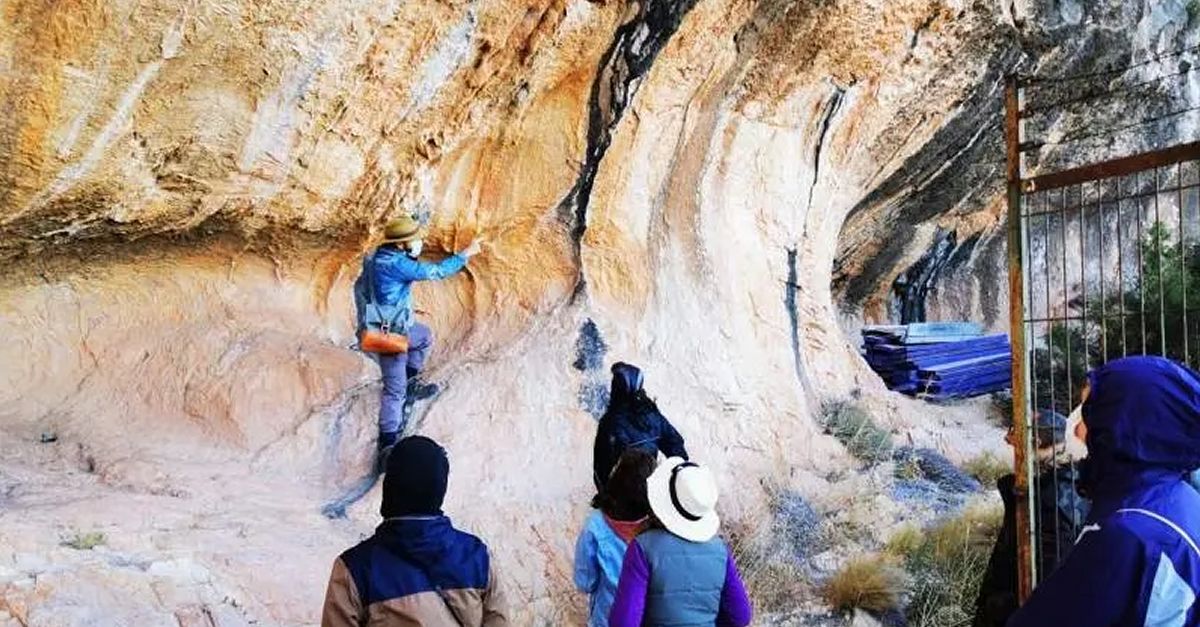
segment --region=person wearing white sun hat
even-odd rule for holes
[[[700,626],[743,627],[750,624],[752,616],[751,604],[728,545],[716,535],[721,522],[715,510],[719,491],[711,471],[698,464],[673,457],[661,463],[647,481],[647,494],[653,517],[651,528],[638,535],[628,546],[609,619],[610,627]]]

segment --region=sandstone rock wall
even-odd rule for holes
[[[823,401],[858,394],[879,408],[884,425],[958,456],[981,445],[948,435],[944,412],[886,397],[844,333],[864,318],[881,320],[892,280],[924,252],[937,227],[955,229],[960,247],[931,310],[975,313],[1002,327],[995,260],[1002,254],[995,119],[1002,75],[1020,63],[1076,41],[1037,6],[1009,10],[966,0],[800,3],[777,0],[473,2],[12,0],[0,5],[0,97],[8,114],[0,125],[0,294],[0,431],[8,498],[0,541],[14,557],[0,566],[8,613],[23,620],[102,607],[116,623],[182,620],[203,609],[268,624],[312,623],[330,560],[374,525],[375,492],[350,508],[348,520],[328,521],[318,511],[369,467],[378,391],[374,364],[353,350],[350,285],[378,227],[398,210],[432,209],[434,257],[482,235],[489,244],[467,271],[439,285],[419,285],[416,299],[439,339],[429,373],[444,392],[418,409],[418,428],[447,444],[453,464],[448,513],[492,542],[520,607],[519,623],[573,624],[584,606],[570,591],[570,547],[590,493],[588,455],[598,397],[616,358],[644,364],[650,389],[696,453],[721,476],[724,514],[732,522],[763,507],[766,483],[797,491],[829,511],[839,508],[831,486],[857,466],[813,421]],[[90,525],[108,530],[112,547],[101,561],[58,547],[55,535]],[[1150,33],[1112,53],[1114,59],[1170,35],[1148,3],[1113,15]],[[70,591],[111,588],[127,591],[128,604],[80,601]],[[206,574],[158,573],[148,565],[185,558]],[[182,578],[188,594],[145,594]],[[1059,38],[1042,41],[1025,31],[1041,23]],[[44,430],[58,434],[57,444],[33,444]],[[1083,45],[1070,58],[1092,59]]]

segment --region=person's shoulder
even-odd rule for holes
[[[1086,540],[1111,548],[1122,546],[1130,547],[1135,546],[1145,549],[1155,536],[1166,528],[1160,520],[1155,520],[1158,515],[1140,508],[1119,509],[1083,529],[1076,544],[1081,544]]]
[[[1181,535],[1191,538],[1200,537],[1200,496],[1186,484],[1181,482],[1178,486],[1144,502],[1132,503],[1108,516],[1101,524],[1108,524],[1135,535],[1140,539],[1159,538],[1165,535],[1173,539]]]
[[[378,541],[374,535],[364,539],[355,545],[342,552],[339,557],[348,567],[364,557],[369,555],[378,545]]]
[[[490,549],[488,545],[482,538],[454,527],[447,542],[453,547],[454,553],[464,560],[482,560],[486,563],[490,558]]]
[[[584,525],[584,529],[595,531],[607,525],[603,512],[601,510],[593,508],[589,512],[585,518]]]
[[[675,536],[668,531],[662,528],[652,527],[642,531],[635,536],[635,541],[644,548],[667,541],[671,541]]]

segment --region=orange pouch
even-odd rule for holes
[[[360,339],[360,347],[362,351],[372,353],[389,354],[407,353],[409,345],[408,337],[404,335],[375,329],[365,329]]]

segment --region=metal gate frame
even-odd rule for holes
[[[1035,490],[1029,487],[1035,475],[1033,387],[1030,338],[1025,331],[1035,323],[1030,306],[1030,261],[1025,246],[1029,239],[1028,217],[1022,209],[1026,196],[1045,191],[1092,183],[1200,159],[1200,142],[1187,143],[1165,149],[1030,177],[1024,177],[1023,154],[1039,147],[1024,142],[1022,121],[1026,116],[1022,90],[1024,83],[1018,76],[1009,76],[1006,82],[1004,123],[1006,154],[1010,323],[1012,358],[1013,436],[1020,445],[1014,447],[1016,519],[1018,542],[1018,598],[1022,605],[1032,592],[1038,577],[1038,561],[1034,522]],[[1180,246],[1185,247],[1183,212],[1183,168],[1180,164],[1177,182],[1180,216]],[[1080,237],[1084,239],[1084,200],[1080,198]],[[1184,324],[1184,345],[1189,333],[1185,287]],[[1140,317],[1143,329],[1142,352],[1147,352],[1145,332],[1145,305]],[[1161,257],[1159,253],[1160,317],[1163,309]],[[1083,326],[1086,334],[1087,308],[1085,295]],[[1160,342],[1166,346],[1165,321]],[[1066,224],[1064,216],[1062,224],[1065,252]],[[1101,231],[1104,227],[1104,215],[1101,209]],[[1102,299],[1105,279],[1100,279]],[[1123,305],[1121,324],[1126,325]],[[1049,295],[1049,273],[1047,269],[1047,291]],[[1128,351],[1128,344],[1122,344],[1122,351]],[[1118,239],[1121,227],[1118,213]],[[1066,279],[1066,264],[1064,260],[1064,283]],[[1102,359],[1109,355],[1106,347]]]

